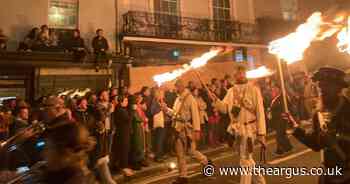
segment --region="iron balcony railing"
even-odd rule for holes
[[[228,21],[204,19],[185,17],[158,13],[154,13],[135,11],[130,11],[123,15],[123,36],[132,36],[147,37],[171,39],[192,40],[200,41],[223,42],[255,43],[259,42],[259,38],[256,24],[243,23],[236,21]]]

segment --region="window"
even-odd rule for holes
[[[178,15],[179,13],[179,4],[178,0],[155,0],[155,8],[156,12],[163,13],[161,14]]]
[[[213,19],[216,20],[229,20],[231,19],[230,12],[231,11],[230,0],[213,0]]]
[[[282,10],[283,19],[288,20],[286,21],[296,20],[297,16],[298,8],[297,0],[281,0],[281,12]]]
[[[212,0],[214,25],[215,39],[217,41],[227,41],[232,40],[232,38],[233,32],[231,22],[227,22],[231,20],[231,9],[230,0]]]
[[[49,0],[49,13],[48,17],[49,21],[49,26],[53,28],[66,29],[73,29],[78,27],[78,0]]]

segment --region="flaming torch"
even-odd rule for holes
[[[192,60],[189,64],[186,64],[182,65],[182,67],[171,72],[169,72],[153,76],[153,80],[159,85],[157,86],[161,86],[163,83],[168,82],[174,80],[179,77],[191,70],[199,68],[207,64],[208,61],[216,56],[221,52],[224,50],[222,49],[215,49],[205,53],[201,56]]]
[[[325,25],[322,19],[322,14],[319,12],[315,12],[309,17],[305,23],[300,25],[296,30],[296,31],[284,37],[271,42],[270,41],[269,48],[269,53],[276,55],[278,60],[278,64],[279,74],[281,82],[282,93],[284,106],[286,112],[288,112],[287,99],[284,77],[282,67],[281,61],[285,61],[289,64],[299,61],[303,59],[303,55],[305,51],[311,44],[315,40],[319,39],[321,31],[321,26]],[[322,35],[325,39],[326,37],[331,35],[328,31],[326,36]]]

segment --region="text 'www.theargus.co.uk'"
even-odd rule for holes
[[[341,176],[343,175],[342,171],[344,170],[340,167],[330,168],[314,167],[310,168],[304,167],[265,167],[261,166],[249,167],[216,167],[212,165],[206,165],[202,171],[203,175],[208,177],[216,175],[223,176],[228,176],[247,175],[251,175],[274,176],[285,176],[288,180],[294,176],[323,176],[321,175],[328,176]]]

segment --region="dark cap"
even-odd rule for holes
[[[329,82],[334,83],[344,88],[348,87],[348,85],[345,81],[344,79],[345,75],[345,72],[341,70],[335,68],[329,67],[323,67],[313,74],[312,80],[315,82],[320,81],[325,81]]]

